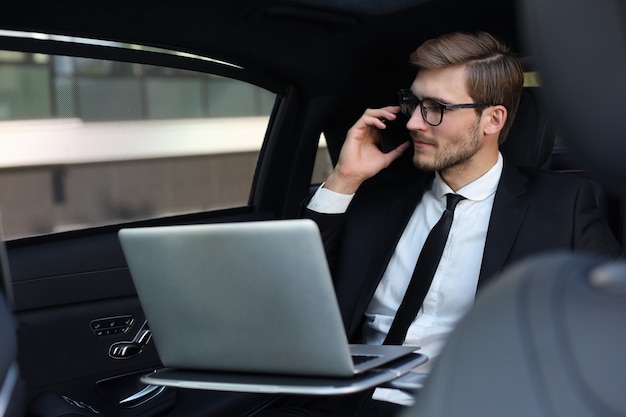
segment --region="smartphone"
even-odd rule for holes
[[[380,129],[380,141],[379,146],[382,151],[386,153],[391,151],[404,142],[410,141],[410,134],[406,127],[407,120],[402,114],[398,114],[396,119],[392,121],[386,119],[382,119],[383,123],[385,123],[386,127],[385,129]]]

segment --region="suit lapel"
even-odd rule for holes
[[[485,243],[483,258],[479,280],[479,286],[485,282],[504,267],[515,241],[528,206],[525,196],[526,192],[523,178],[519,172],[505,163],[500,182],[497,189],[492,210]]]

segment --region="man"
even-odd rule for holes
[[[462,195],[454,210],[452,225],[430,286],[406,333],[403,344],[419,346],[431,359],[420,372],[428,372],[450,332],[472,305],[477,288],[507,264],[542,251],[562,249],[590,251],[609,256],[618,256],[623,252],[599,213],[592,184],[562,175],[518,169],[505,161],[499,151],[514,118],[523,85],[522,66],[508,52],[505,46],[487,33],[452,33],[424,43],[411,57],[411,63],[419,69],[409,91],[402,92],[400,105],[367,110],[349,131],[334,170],[309,202],[305,215],[318,223],[323,236],[348,336],[353,342],[384,343],[409,284],[416,262],[429,233],[446,208],[447,193]],[[386,154],[379,149],[380,131],[386,128],[384,120],[395,120],[400,109],[410,118],[406,125],[412,139],[414,174],[391,175],[384,170],[411,145],[407,142]],[[373,399],[409,405],[411,399],[403,392],[377,389]],[[374,409],[371,415],[390,411],[367,398],[362,412]],[[329,410],[326,415],[350,415],[346,403]]]

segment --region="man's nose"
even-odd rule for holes
[[[418,105],[406,124],[406,128],[409,130],[424,130],[428,129],[429,125],[427,124],[422,116],[420,107]]]

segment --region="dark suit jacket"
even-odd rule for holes
[[[523,170],[510,166],[505,162],[502,175],[496,192],[487,234],[479,281],[479,287],[510,263],[539,252],[554,250],[582,250],[612,257],[621,256],[622,250],[603,218],[595,197],[595,188],[591,182],[556,173],[533,170]],[[413,174],[382,173],[362,185],[344,215],[327,215],[305,210],[305,216],[315,220],[320,228],[324,242],[347,332],[352,342],[357,340],[364,313],[370,302],[403,230],[416,206],[431,183],[434,174],[415,170]]]

